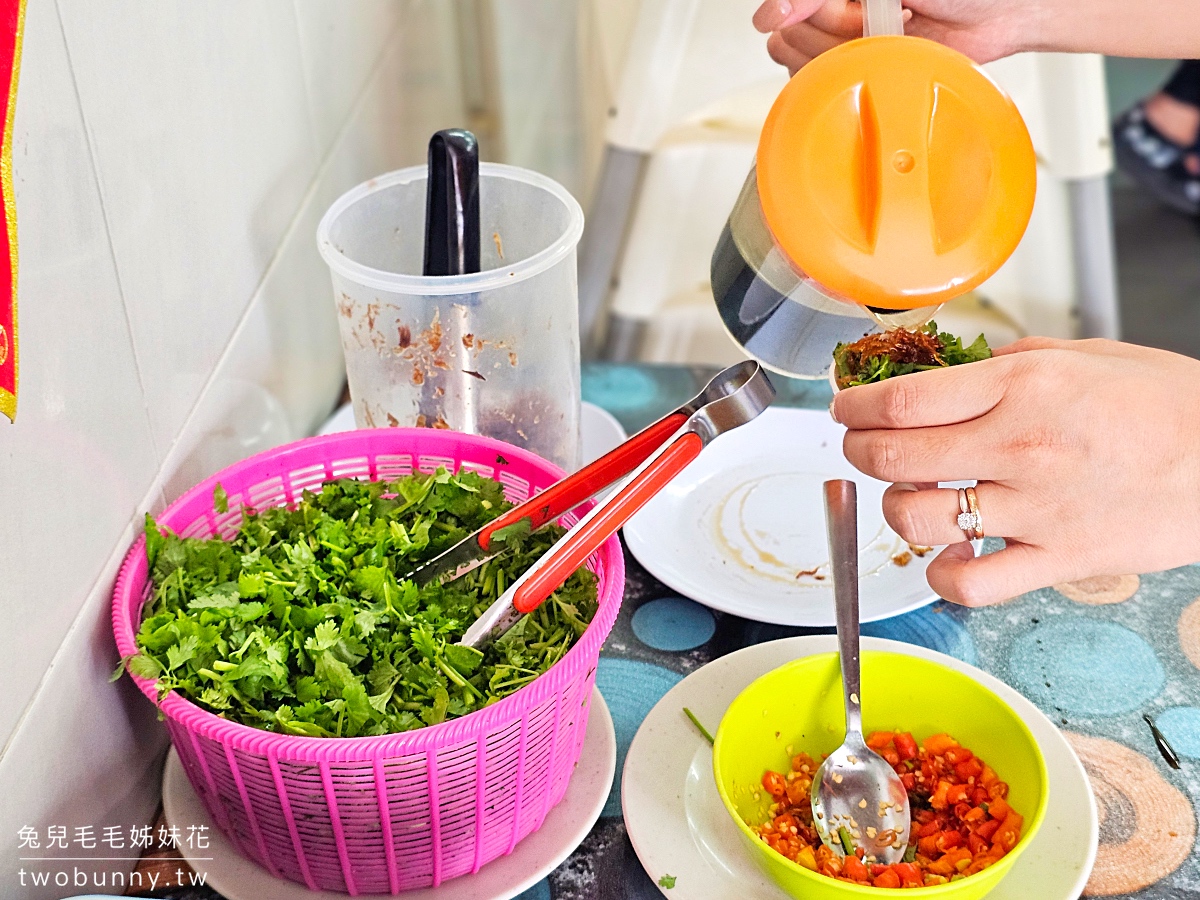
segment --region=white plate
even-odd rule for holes
[[[589,718],[581,755],[562,801],[549,812],[541,828],[521,841],[510,855],[496,859],[476,873],[449,880],[439,888],[412,890],[401,895],[407,900],[508,900],[534,885],[560,865],[582,843],[601,813],[613,782],[617,748],[612,718],[599,690],[593,689]],[[210,846],[204,850],[181,847],[180,852],[196,872],[207,873],[207,885],[230,900],[347,900],[344,893],[311,891],[301,885],[278,879],[240,855],[218,830],[191,787],[174,748],[169,753],[163,779],[163,805],[167,820],[188,835],[188,826],[206,826]]]
[[[585,466],[622,443],[628,436],[617,419],[600,407],[586,401],[581,404],[580,423],[582,461]],[[319,429],[318,434],[322,435],[353,430],[355,429],[353,410],[349,403],[339,408]]]
[[[867,622],[897,615],[936,600],[924,573],[935,552],[899,565],[892,558],[909,551],[906,543],[888,527],[882,516],[881,498],[886,485],[855,470],[841,453],[844,430],[823,410],[771,408],[757,419],[719,438],[625,525],[625,538],[632,553],[651,574],[676,591],[713,608],[758,621],[791,626],[820,627],[836,624],[821,484],[831,478],[853,479],[858,487],[861,620]]]
[[[624,442],[628,436],[621,424],[613,415],[597,405],[584,401],[581,405],[580,427],[582,464],[587,465]]]
[[[667,693],[648,714],[631,744],[623,773],[622,802],[626,829],[642,865],[655,883],[664,875],[676,876],[675,888],[663,894],[674,900],[791,900],[754,862],[717,792],[712,769],[711,748],[681,712],[686,705],[713,732],[733,699],[756,678],[794,659],[837,650],[836,636],[820,635],[791,638],[752,646],[717,659],[693,673]],[[1082,892],[1096,858],[1100,825],[1094,797],[1082,765],[1061,733],[1030,701],[996,678],[951,657],[914,645],[863,637],[864,650],[886,650],[932,660],[971,676],[1013,708],[1034,734],[1046,762],[1050,795],[1045,819],[1033,841],[987,900],[1075,900]]]

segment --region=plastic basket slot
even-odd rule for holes
[[[404,763],[391,762],[384,765],[384,775],[390,801],[393,797],[399,802],[411,801],[414,797],[412,793],[413,787],[425,787],[425,753],[419,756],[407,757]]]
[[[241,525],[243,508],[240,504],[235,507],[231,504],[227,513],[214,515],[210,524],[210,536],[218,536],[224,540],[231,540],[237,533]]]
[[[206,516],[202,516],[185,527],[178,530],[179,536],[185,538],[209,538],[212,534],[212,528]]]
[[[463,461],[460,466],[460,471],[466,471],[473,472],[485,478],[494,479],[494,467],[487,465],[475,463],[468,461]]]
[[[374,773],[370,761],[349,763],[331,763],[329,767],[335,787],[352,787],[356,790],[360,790],[364,786],[370,787],[373,791],[374,781]],[[338,798],[340,803],[342,798],[339,791]]]
[[[324,463],[302,467],[288,473],[288,480],[293,494],[298,496],[305,490],[312,490],[318,487],[326,481],[326,467]]]
[[[411,781],[424,784],[426,767],[426,757],[424,753],[420,753],[398,758],[393,757],[384,762],[384,770],[385,780],[389,787]]]
[[[402,852],[398,847],[396,857],[396,866],[402,888],[407,888],[423,886],[430,884],[432,877],[432,867],[430,863],[431,853],[430,846],[426,844],[409,852]]]
[[[257,483],[245,490],[244,494],[248,505],[255,509],[263,509],[271,507],[285,505],[286,501],[286,493],[284,489],[282,476],[276,476]]]
[[[150,599],[152,594],[152,583],[148,579],[139,593],[139,599],[131,608],[131,620],[132,630],[136,632],[140,629],[141,610]],[[173,730],[172,733],[172,742],[178,744],[182,741],[176,741]]]
[[[330,463],[331,478],[357,478],[365,480],[369,479],[371,471],[370,459],[366,456],[359,456],[335,460]]]
[[[393,480],[413,473],[413,463],[412,456],[408,454],[377,454],[374,459],[377,476],[380,480]]]
[[[543,752],[540,759],[531,759],[527,761],[525,785],[523,796],[526,800],[522,805],[519,817],[518,828],[523,835],[531,831],[543,820],[544,804],[539,800],[544,796],[543,792],[552,790],[551,763],[548,752]],[[537,803],[527,798],[539,798]]]
[[[418,456],[417,466],[417,470],[423,473],[430,474],[434,472],[440,467],[444,468],[452,472],[457,471],[458,465],[458,460],[452,456],[429,454],[422,454]]]
[[[516,503],[522,502],[530,497],[531,485],[529,481],[509,471],[500,471],[497,480],[504,486],[504,493],[509,502]]]

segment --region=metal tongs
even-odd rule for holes
[[[493,603],[467,630],[459,644],[478,648],[495,641],[552,594],[606,540],[680,472],[716,437],[757,417],[773,400],[776,393],[760,364],[747,360],[717,374],[698,395],[604,456],[519,505],[405,576],[419,585],[454,580],[504,551],[505,545],[493,536],[501,529],[527,519],[534,532],[618,481],[620,486],[587,513]]]

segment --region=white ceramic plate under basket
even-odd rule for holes
[[[670,690],[645,718],[630,746],[622,778],[622,803],[627,832],[642,865],[655,883],[664,875],[675,876],[674,888],[662,892],[672,900],[790,900],[789,896],[758,867],[719,796],[714,780],[711,747],[682,713],[686,706],[714,733],[733,698],[758,677],[794,659],[838,650],[835,635],[790,638],[751,646],[718,659],[696,671]],[[1005,701],[1029,727],[1045,759],[1050,795],[1044,823],[1010,872],[988,896],[990,900],[1077,900],[1095,863],[1099,833],[1099,819],[1094,797],[1081,763],[1061,733],[1030,701],[996,678],[951,657],[911,644],[863,637],[863,649],[892,651],[931,660],[969,675]]]
[[[616,741],[612,717],[599,691],[594,688],[582,752],[562,801],[549,812],[541,828],[521,841],[510,855],[498,858],[475,873],[452,879],[439,887],[403,892],[403,900],[508,900],[531,887],[560,865],[581,843],[599,817],[608,796],[615,775]],[[202,849],[180,847],[180,852],[196,872],[206,875],[206,884],[230,900],[347,900],[344,893],[310,891],[304,886],[277,878],[240,855],[219,831],[192,788],[173,748],[168,756],[163,778],[163,805],[167,820],[187,836],[189,826],[206,826],[209,847]],[[392,895],[359,895],[367,899]]]
[[[835,622],[821,483],[832,478],[853,479],[858,487],[861,619],[866,622],[894,616],[936,600],[924,573],[936,550],[919,557],[884,521],[880,503],[886,485],[855,470],[842,455],[843,429],[823,410],[770,408],[753,421],[718,438],[624,527],[628,548],[650,573],[677,592],[711,607],[757,621],[804,627],[832,626]]]

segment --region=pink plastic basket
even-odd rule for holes
[[[565,657],[532,683],[491,706],[455,720],[403,734],[341,739],[281,735],[226,721],[171,692],[159,706],[193,788],[223,833],[248,857],[275,875],[316,889],[351,893],[391,893],[437,885],[511,852],[517,842],[540,827],[548,811],[562,799],[582,746],[600,649],[615,620],[623,593],[625,564],[615,535],[587,563],[598,577],[599,608],[594,621]],[[242,505],[258,508],[287,504],[330,478],[392,479],[417,471],[469,469],[501,481],[510,500],[521,501],[563,477],[559,469],[531,453],[496,440],[430,429],[377,429],[307,439],[272,450],[231,466],[189,491],[165,511],[159,521],[184,536],[230,536],[237,531]],[[130,549],[114,588],[113,628],[122,657],[136,652],[135,634],[150,590],[143,537]],[[211,494],[218,481],[229,495],[229,513],[215,513]],[[135,678],[143,693],[157,701],[155,681]]]

